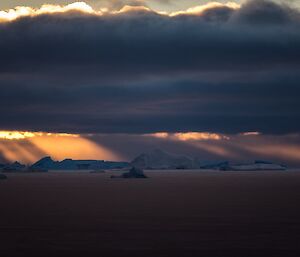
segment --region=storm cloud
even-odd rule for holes
[[[268,1],[248,1],[238,9],[225,5],[208,8],[198,13],[183,13],[176,15],[165,15],[146,9],[134,9],[119,13],[98,15],[76,11],[27,16],[8,22],[0,22],[0,114],[1,120],[0,129],[84,133],[142,133],[190,131],[206,131],[231,134],[248,131],[258,131],[271,134],[279,134],[300,132],[299,72],[300,64],[300,14],[298,10],[289,6]]]

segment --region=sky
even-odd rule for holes
[[[211,1],[205,0],[146,0],[87,0],[85,2],[94,8],[108,8],[117,10],[121,8],[125,5],[143,5],[151,7],[152,9],[164,11],[170,11],[181,10],[186,9],[190,7],[196,6],[210,2]],[[53,4],[65,5],[75,2],[71,0],[50,0],[46,1],[42,0],[2,0],[0,4],[1,9],[13,8],[16,6],[27,6],[38,7],[44,4],[44,3]],[[220,0],[219,2],[224,3],[228,1]],[[235,2],[242,2],[239,0]]]
[[[300,165],[300,103],[299,99],[300,33],[300,14],[297,1],[273,1],[261,0],[212,2],[208,1],[108,1],[79,2],[65,1],[48,1],[46,6],[42,1],[0,1],[0,158],[3,162],[18,159],[29,163],[45,155],[51,155],[58,159],[69,158],[129,160],[141,152],[159,148],[182,154],[196,156],[205,160],[230,160],[241,161],[257,159],[273,160],[292,165]]]
[[[84,2],[96,9],[107,8],[111,10],[117,10],[121,9],[125,5],[142,5],[147,6],[154,10],[159,11],[163,11],[168,12],[185,10],[192,7],[201,5],[213,2],[226,3],[231,1],[223,0],[214,1],[206,0],[87,0]],[[0,4],[0,9],[4,10],[18,6],[28,6],[37,8],[44,4],[67,5],[76,1],[72,0],[50,0],[46,1],[42,0],[2,0]],[[293,7],[300,7],[300,0],[273,0],[274,2],[281,3],[288,3],[289,5],[293,4]],[[236,0],[230,2],[241,4],[247,1],[245,0]]]

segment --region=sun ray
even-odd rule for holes
[[[58,133],[39,132],[17,131],[0,131],[0,151],[5,159],[11,162],[18,160],[27,163],[32,163],[40,158],[44,157],[45,155],[49,155],[58,160],[61,160],[65,158],[82,159],[89,159],[118,160],[122,160],[122,156],[117,154],[105,147],[95,143],[88,138],[78,134]]]

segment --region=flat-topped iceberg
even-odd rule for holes
[[[131,166],[140,168],[145,169],[190,169],[195,168],[194,160],[188,157],[183,155],[179,155],[168,153],[158,149],[156,149],[148,153],[144,153],[135,158],[131,163]]]
[[[255,161],[254,163],[246,164],[241,164],[231,165],[229,164],[224,166],[220,168],[220,170],[231,171],[274,171],[278,170],[279,171],[283,171],[287,169],[287,167],[283,165],[270,162],[262,161]]]

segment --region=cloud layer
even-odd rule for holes
[[[252,131],[258,131],[271,134],[282,134],[300,131],[299,73],[300,63],[300,15],[297,9],[267,1],[253,0],[241,5],[212,3],[175,14],[162,14],[140,7],[126,7],[117,13],[95,11],[82,3],[73,6],[81,8],[60,7],[59,11],[49,11],[34,10],[16,19],[3,19],[0,23],[0,113],[2,130],[19,130],[82,133],[140,133],[202,131],[231,134]]]

